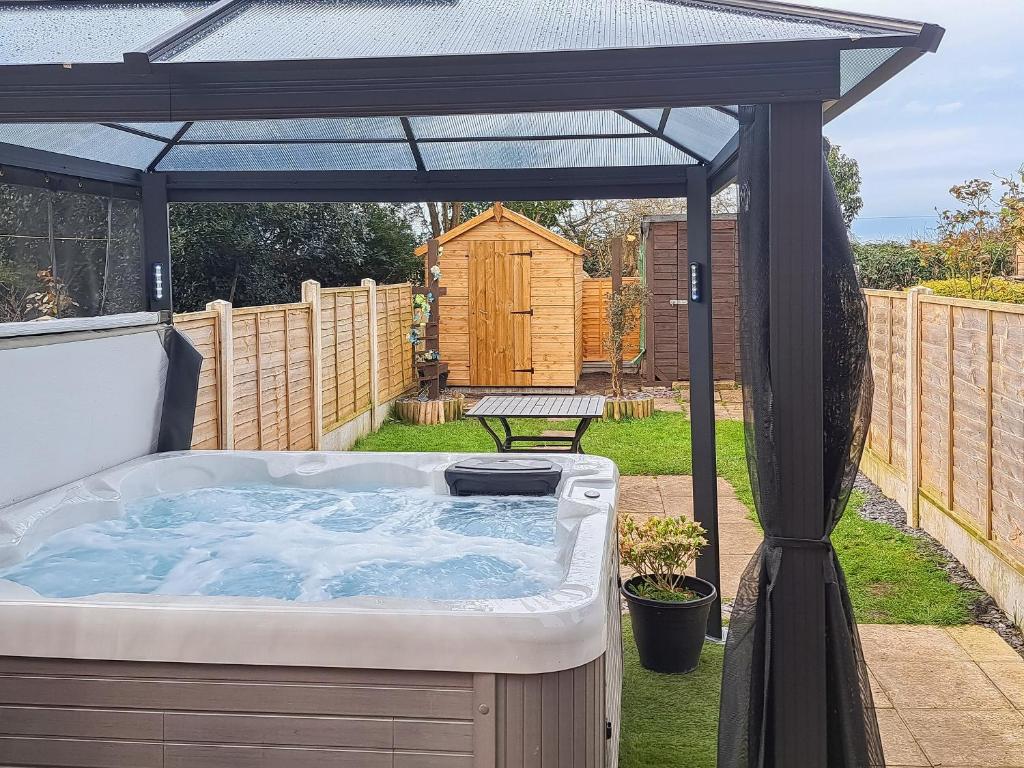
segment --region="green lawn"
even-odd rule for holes
[[[651,672],[640,666],[628,619],[623,624],[624,646],[624,677],[623,681],[620,758],[620,768],[712,768],[716,763],[718,709],[724,646],[705,644],[700,665],[696,671],[688,675],[668,675]]]

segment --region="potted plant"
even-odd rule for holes
[[[631,515],[623,515],[619,523],[620,556],[623,565],[631,569],[636,575],[622,583],[621,592],[628,604],[631,623],[642,666],[652,671],[668,673],[688,673],[697,667],[703,645],[710,608],[717,595],[715,587],[706,581],[684,574],[707,543],[703,526],[684,517],[651,517],[639,521]]]

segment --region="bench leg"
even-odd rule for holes
[[[496,444],[496,448],[499,453],[506,452],[507,446],[492,428],[484,417],[478,417],[478,420],[486,431],[492,438]]]
[[[505,437],[504,445],[506,450],[511,450],[513,442],[511,429],[507,419],[500,416],[499,421],[504,431]]]
[[[571,449],[573,453],[583,454],[584,452],[581,446],[581,441],[583,436],[589,427],[592,420],[592,418],[588,417],[580,420],[580,422],[575,431]]]

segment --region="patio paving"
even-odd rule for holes
[[[1024,660],[992,630],[974,625],[951,627],[861,624],[859,630],[871,678],[874,700],[889,768],[1024,768]],[[718,479],[722,591],[725,601],[733,599],[740,576],[762,536],[728,482]],[[620,478],[620,511],[641,515],[692,514],[692,482],[689,476],[629,477]]]

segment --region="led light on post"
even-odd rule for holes
[[[153,266],[153,295],[155,300],[160,301],[164,299],[163,273],[162,264],[156,262]]]
[[[690,300],[696,303],[702,302],[702,266],[698,263],[690,263]]]

